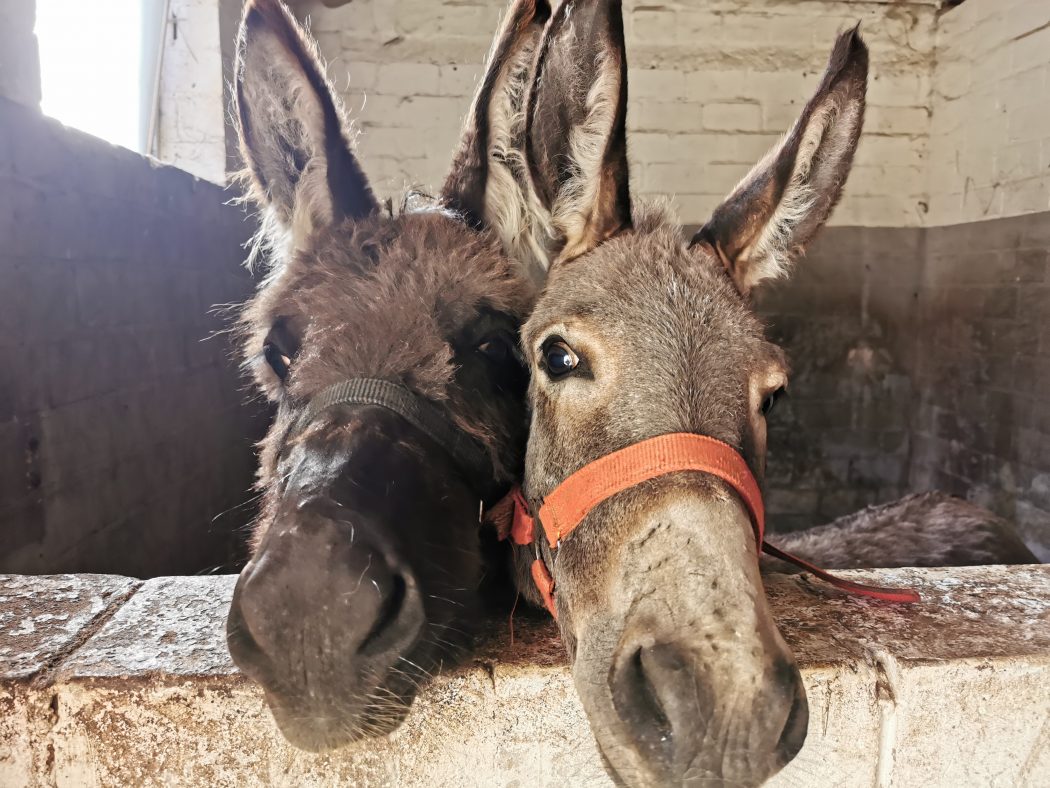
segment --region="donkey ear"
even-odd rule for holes
[[[820,85],[789,133],[740,183],[693,238],[690,245],[706,244],[722,259],[741,292],[746,294],[761,280],[787,275],[795,258],[826,221],[840,197],[850,169],[863,123],[869,54],[857,26],[839,36]]]
[[[549,3],[544,0],[512,0],[488,55],[484,76],[475,94],[470,111],[466,118],[463,133],[442,191],[445,201],[478,227],[486,224],[486,195],[492,179],[492,170],[511,168],[515,147],[523,148],[524,130],[524,104],[531,77],[535,49],[544,25],[551,13]]]
[[[315,45],[279,0],[251,0],[246,4],[239,34],[235,73],[236,105],[240,151],[249,171],[252,195],[260,204],[269,207],[280,229],[291,234],[294,244],[313,230],[347,217],[360,218],[379,208],[365,177],[351,151],[345,135],[340,108],[324,73]]]
[[[627,70],[621,0],[565,0],[551,19],[537,55],[534,80],[528,101],[526,135],[527,162],[537,197],[551,215],[552,230],[562,244],[556,260],[565,261],[581,255],[632,224],[626,146]]]
[[[462,214],[474,227],[491,227],[497,232],[508,254],[519,260],[545,265],[544,244],[536,238],[546,223],[530,195],[527,169],[524,163],[525,103],[531,81],[534,56],[543,28],[551,13],[548,0],[512,0],[488,56],[485,74],[477,90],[465,124],[464,131],[442,191],[446,204]]]

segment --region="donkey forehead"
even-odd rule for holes
[[[668,371],[678,375],[682,363],[695,365],[697,361],[744,370],[769,363],[771,354],[779,362],[777,350],[765,341],[763,327],[718,261],[700,251],[686,249],[678,227],[652,232],[629,232],[552,271],[546,289],[525,329],[526,340],[534,351],[552,331],[564,327],[612,353],[645,353],[625,360],[628,373],[636,363],[640,372],[659,358]],[[691,367],[691,374],[704,374],[704,370]]]
[[[319,235],[307,250],[295,257],[289,266],[284,289],[293,305],[316,328],[329,331],[340,327],[361,329],[360,323],[381,314],[383,325],[403,331],[406,336],[436,328],[445,339],[458,331],[476,317],[480,309],[489,309],[518,318],[522,317],[530,297],[514,266],[491,238],[473,230],[456,218],[437,211],[394,217],[378,217],[362,222],[346,221]],[[287,302],[274,304],[277,309],[289,307]]]

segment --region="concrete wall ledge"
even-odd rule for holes
[[[506,621],[493,623],[493,635],[470,664],[439,677],[419,696],[404,726],[387,739],[320,756],[297,751],[282,741],[256,687],[237,673],[226,652],[222,627],[234,577],[172,577],[142,582],[114,576],[0,576],[0,785],[203,785],[512,786],[609,785],[578,702],[556,633],[547,621],[518,619],[513,647],[508,641]],[[1015,786],[1044,784],[1050,771],[1050,566],[843,572],[862,581],[917,587],[924,601],[910,608],[845,596],[801,575],[766,578],[775,614],[802,666],[811,705],[810,733],[802,753],[771,784],[779,786]]]

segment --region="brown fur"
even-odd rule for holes
[[[442,201],[410,194],[397,214],[381,212],[348,143],[340,107],[317,57],[316,47],[278,0],[251,0],[244,10],[236,72],[237,114],[249,196],[263,211],[264,223],[253,259],[265,258],[265,279],[239,320],[246,366],[278,412],[261,449],[259,480],[264,499],[249,561],[237,583],[228,621],[228,642],[236,664],[262,684],[277,722],[292,742],[309,750],[329,749],[363,736],[384,734],[400,723],[421,682],[449,661],[460,659],[481,616],[484,566],[478,524],[479,498],[509,485],[520,475],[525,433],[525,372],[517,355],[517,333],[535,295],[522,266],[502,252],[498,233],[471,217],[466,195],[486,194],[486,170],[459,156]],[[312,398],[334,383],[373,377],[400,384],[482,445],[491,459],[490,479],[468,478],[448,449],[385,407],[339,404],[300,424]],[[485,151],[486,129],[468,123],[469,151]],[[518,45],[513,41],[496,51],[512,57]]]
[[[785,274],[836,205],[850,167],[863,120],[868,55],[856,28],[839,36],[823,79],[792,130],[723,202],[687,248],[677,224],[659,208],[635,207],[633,223],[622,220],[629,197],[609,201],[602,189],[571,190],[567,182],[601,183],[610,159],[583,155],[563,142],[607,117],[622,118],[626,92],[613,80],[603,80],[592,64],[613,58],[626,68],[621,35],[617,35],[618,1],[587,5],[588,31],[575,33],[589,44],[576,59],[571,48],[537,65],[538,92],[556,93],[529,107],[543,118],[528,128],[547,139],[528,141],[531,150],[560,152],[532,169],[535,189],[549,208],[570,197],[578,219],[535,307],[522,333],[532,371],[532,417],[524,489],[533,509],[573,472],[604,455],[656,435],[685,431],[714,437],[737,449],[761,483],[765,468],[767,402],[787,382],[787,365],[780,349],[768,342],[748,297],[756,284]],[[554,550],[540,537],[541,560],[552,570],[559,623],[581,697],[602,752],[617,778],[630,785],[707,784],[760,784],[795,755],[806,733],[806,698],[790,651],[779,636],[762,592],[755,537],[747,511],[725,483],[701,473],[676,473],[654,479],[600,502]],[[1020,561],[1031,557],[1005,523],[943,496],[920,496],[809,532],[777,537],[777,542],[829,567],[913,563],[960,563],[997,556]],[[534,557],[530,548],[517,551],[519,585],[532,602],[540,602],[528,571]],[[567,0],[551,21],[541,59],[562,18],[579,19],[583,4]],[[608,149],[615,149],[623,133],[622,120],[606,132]],[[626,184],[626,163],[621,161],[615,182]],[[614,114],[593,109],[620,102]],[[566,353],[574,367],[562,373]]]
[[[980,506],[939,492],[927,492],[907,496],[897,501],[867,508],[824,525],[792,533],[770,535],[770,540],[779,547],[827,568],[845,569],[850,568],[918,566],[952,566],[1039,563],[1024,544],[1011,524]],[[763,555],[762,571],[777,572],[798,572],[798,567]]]
[[[483,391],[467,389],[455,380],[465,361],[457,358],[457,342],[466,349],[485,312],[502,313],[519,322],[526,313],[531,294],[515,266],[503,256],[493,238],[481,236],[444,214],[433,212],[346,222],[320,233],[308,249],[295,256],[247,306],[241,319],[245,356],[260,386],[274,397],[287,396],[303,402],[328,385],[355,376],[399,380],[417,393],[444,406],[455,423],[484,442],[492,454],[495,477],[509,485],[520,472],[520,405],[515,400],[486,397]],[[302,327],[302,353],[297,358],[285,392],[260,352],[270,328],[279,320]],[[270,512],[281,489],[277,482],[277,453],[284,447],[285,429],[296,411],[281,413],[262,445],[258,486],[267,494],[264,511]],[[262,516],[254,538],[258,544],[268,524],[268,517]]]

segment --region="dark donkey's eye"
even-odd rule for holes
[[[264,358],[278,377],[284,380],[289,372],[291,360],[279,350],[275,344],[271,342],[264,343],[263,352]]]
[[[766,396],[761,405],[761,411],[763,416],[767,416],[773,409],[776,404],[782,397],[786,393],[784,388],[780,387]]]
[[[520,361],[515,338],[509,333],[505,331],[500,331],[485,337],[483,341],[478,345],[477,350],[488,360],[496,364],[502,364],[510,360]]]
[[[580,359],[564,340],[557,338],[552,338],[545,343],[542,350],[542,367],[552,379],[559,379],[569,374],[578,366]]]
[[[299,349],[299,343],[292,330],[288,318],[280,317],[274,323],[264,342],[263,349],[263,355],[266,361],[276,375],[284,382],[289,372],[291,364]]]

